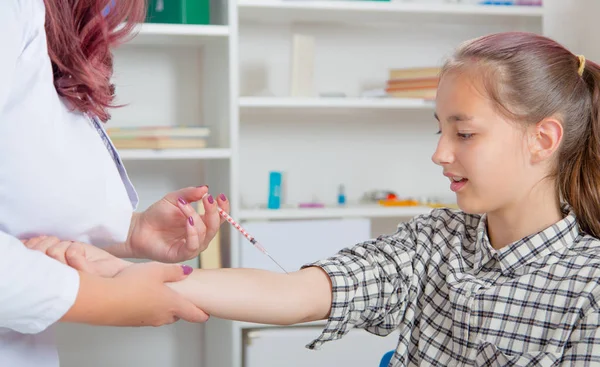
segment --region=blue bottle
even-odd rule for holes
[[[269,175],[269,187],[268,206],[267,204],[268,209],[279,209],[281,205],[282,181],[282,172],[272,171]]]
[[[346,202],[345,190],[343,185],[340,185],[338,189],[338,205],[344,205]]]

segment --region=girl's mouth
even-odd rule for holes
[[[451,176],[451,183],[450,188],[453,192],[457,192],[461,190],[466,184],[469,181],[466,178],[457,176],[453,176],[452,178]]]

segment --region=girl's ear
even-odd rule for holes
[[[551,117],[541,121],[532,127],[529,132],[529,146],[532,162],[533,163],[538,163],[543,162],[551,158],[558,149],[563,136],[563,131],[562,124],[555,118]]]

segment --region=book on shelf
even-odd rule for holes
[[[314,81],[315,59],[315,37],[301,34],[293,34],[292,40],[291,61],[291,86],[290,95],[293,97],[314,97]]]
[[[112,139],[113,145],[118,149],[199,149],[206,148],[207,144],[206,140],[202,139],[167,138],[137,138],[129,139],[118,138]]]
[[[435,99],[437,91],[437,89],[424,89],[422,90],[416,90],[394,91],[387,91],[388,96],[396,98],[408,98],[431,99]]]
[[[206,138],[210,136],[210,128],[203,126],[144,126],[140,127],[115,127],[106,129],[108,135],[112,138],[130,138],[153,137],[185,137]]]
[[[417,98],[430,100],[435,98],[439,81],[440,67],[423,67],[419,68],[389,69],[389,78],[386,86],[385,91],[389,97],[400,98]]]
[[[199,258],[200,268],[205,269],[217,269],[223,267],[222,261],[221,248],[221,244],[220,229],[214,237],[210,242],[207,248],[199,254]],[[196,204],[197,212],[201,215],[205,213],[203,205],[201,201]]]
[[[437,88],[439,82],[439,78],[423,78],[421,79],[410,79],[406,80],[398,79],[392,79],[388,80],[387,85],[389,89],[402,89],[400,90],[409,89],[416,89]]]
[[[208,147],[206,139],[210,136],[210,128],[202,126],[144,126],[142,127],[120,127],[107,129],[107,133],[114,145],[118,149],[199,149]]]
[[[200,268],[205,269],[217,269],[222,268],[222,261],[220,239],[220,230],[210,242],[208,246],[205,250],[201,252],[199,256]]]
[[[440,73],[441,69],[440,67],[414,67],[412,68],[395,68],[389,70],[389,79],[392,80],[422,79],[431,78],[438,78]]]

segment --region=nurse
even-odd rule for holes
[[[1,0],[0,5],[0,366],[39,367],[56,367],[59,363],[52,336],[52,325],[60,321],[103,325],[126,326],[163,325],[182,319],[194,322],[204,322],[208,316],[164,284],[183,279],[191,269],[175,264],[148,263],[143,266],[124,269],[112,279],[77,271],[39,252],[25,247],[21,240],[42,235],[89,243],[102,247],[118,257],[135,257],[167,262],[178,262],[195,257],[207,246],[220,225],[216,204],[228,211],[228,201],[222,196],[216,200],[207,195],[203,202],[207,214],[200,217],[189,204],[199,200],[207,193],[208,187],[190,187],[169,194],[142,213],[133,214],[138,198],[116,151],[105,133],[103,125],[109,118],[108,112],[114,97],[114,89],[110,82],[112,63],[110,48],[118,44],[131,30],[133,23],[144,20],[144,2],[140,0],[114,1],[102,0]]]

